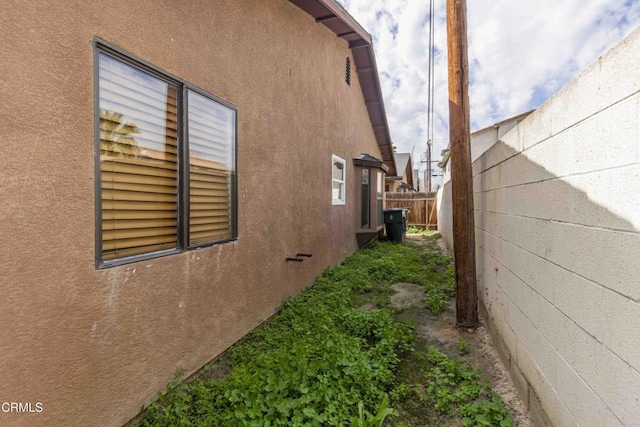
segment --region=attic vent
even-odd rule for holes
[[[345,79],[346,83],[350,86],[351,82],[351,62],[349,57],[346,58],[345,75]]]

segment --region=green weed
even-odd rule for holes
[[[386,242],[376,244],[357,252],[345,261],[344,265],[328,270],[326,274],[333,279],[338,280],[351,288],[356,294],[371,292],[376,295],[376,303],[378,307],[385,307],[389,302],[389,297],[392,293],[390,284],[400,282],[419,284],[425,287],[426,295],[424,301],[427,308],[435,314],[442,312],[449,304],[450,299],[455,295],[455,284],[454,271],[450,257],[443,255],[438,251],[425,251],[421,252],[408,245],[400,245]]]
[[[365,411],[362,401],[358,403],[358,416],[353,418],[352,423],[352,427],[381,427],[386,418],[391,415],[397,415],[397,412],[393,409],[388,407],[388,398],[385,396],[380,404],[376,409],[375,416]]]
[[[458,350],[458,353],[462,356],[463,356],[469,353],[470,349],[470,345],[468,341],[464,340],[459,341],[457,346]]]
[[[392,310],[384,308],[364,312],[351,305],[351,294],[374,291],[388,298],[391,283],[424,274],[422,267],[404,259],[404,254],[417,261],[415,252],[401,245],[379,244],[359,252],[345,261],[343,265],[330,268],[317,278],[313,287],[284,304],[277,315],[263,327],[258,329],[227,351],[228,362],[233,369],[224,380],[197,379],[190,384],[171,384],[150,408],[141,426],[207,425],[290,426],[350,425],[355,418],[368,425],[379,425],[392,411],[386,404],[387,392],[393,387],[394,373],[403,353],[411,349],[413,339],[411,327],[393,321]],[[363,418],[359,418],[358,406],[362,408]]]
[[[406,233],[409,234],[419,234],[425,236],[432,236],[432,235],[436,234],[436,232],[431,230],[424,229],[413,225],[409,225],[407,228]]]
[[[481,381],[482,372],[472,368],[464,362],[454,360],[430,346],[427,350],[427,366],[424,371],[425,387],[425,392],[421,397],[425,404],[433,406],[437,412],[446,415],[456,414],[460,416],[464,426],[492,426],[509,427],[515,425],[511,414],[502,402],[501,398],[492,391],[488,383]]]
[[[188,383],[178,381],[180,374],[147,410],[147,415],[138,425],[143,426],[304,426],[344,425],[378,427],[397,412],[388,406],[388,395],[396,404],[406,397],[420,397],[424,403],[443,413],[457,413],[467,425],[489,421],[509,422],[510,416],[489,389],[479,384],[479,372],[450,360],[433,349],[413,352],[414,340],[412,327],[394,320],[394,311],[387,307],[392,290],[390,284],[397,282],[415,283],[426,287],[428,308],[436,313],[445,309],[455,290],[450,258],[430,250],[421,251],[411,246],[391,243],[378,243],[357,252],[340,265],[326,269],[316,280],[311,288],[282,305],[277,315],[227,351],[226,362],[231,371],[222,380],[203,375]],[[407,355],[429,368],[420,373],[423,384],[411,383],[396,385],[398,366]],[[379,308],[363,312],[357,306],[358,296],[376,301]]]

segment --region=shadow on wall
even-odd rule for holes
[[[637,139],[630,138],[628,150],[608,153],[588,149],[609,141],[593,139],[586,142],[573,131],[559,134],[520,151],[502,141],[496,143],[473,164],[477,269],[479,294],[492,330],[499,335],[498,346],[506,349],[503,354],[524,399],[533,411],[540,402],[553,425],[633,425],[640,417],[640,335],[636,332],[640,319],[640,257],[639,210],[640,166],[637,161]],[[507,142],[521,141],[516,127]],[[446,195],[444,191],[444,212],[446,216]]]

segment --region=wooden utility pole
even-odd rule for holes
[[[431,146],[432,142],[430,139],[427,143],[427,175],[428,173],[427,182],[427,191],[425,192],[430,193],[432,190],[432,168],[431,164],[432,154],[431,150],[432,144]]]
[[[458,327],[476,327],[478,320],[475,251],[473,188],[471,162],[468,81],[467,28],[466,19],[466,0],[447,0],[448,73],[449,99],[452,196],[453,207],[453,236],[456,288],[456,323]]]

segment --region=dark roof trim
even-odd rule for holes
[[[370,42],[368,42],[365,40],[356,40],[354,41],[350,41],[349,44],[349,48],[352,49],[356,49],[360,48],[369,47],[371,46]]]
[[[353,159],[354,165],[359,166],[372,167],[382,169],[386,173],[388,173],[389,169],[387,165],[381,160],[375,157],[364,153]]]
[[[339,37],[348,42],[349,47],[352,51],[356,71],[359,76],[360,85],[370,120],[383,160],[387,167],[390,175],[397,175],[395,162],[379,77],[371,36],[351,17],[347,11],[334,0],[288,0],[313,17],[317,23],[322,24]]]
[[[344,33],[337,34],[339,38],[340,37],[345,37],[350,36],[356,34],[354,31],[348,31]]]
[[[316,18],[316,22],[320,22],[337,19],[339,18],[335,15],[331,14],[329,15],[323,16]]]

